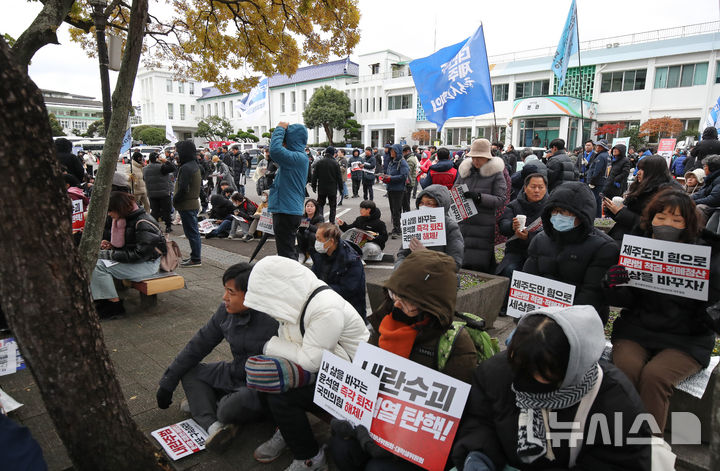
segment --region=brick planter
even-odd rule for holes
[[[493,324],[497,317],[506,295],[510,279],[503,277],[461,269],[461,273],[468,273],[478,278],[481,282],[477,285],[458,291],[457,297],[456,310],[462,312],[470,312],[481,316],[485,320],[487,328],[492,328]],[[371,307],[374,312],[381,304],[384,296],[382,286],[390,275],[389,270],[374,269],[376,270],[366,270],[366,280],[367,292]]]

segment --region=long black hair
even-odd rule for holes
[[[643,170],[643,174],[642,181],[635,180],[630,186],[628,194],[626,198],[626,203],[637,198],[641,194],[648,191],[652,191],[656,189],[661,185],[673,181],[665,158],[658,155],[654,155],[646,157],[638,162],[638,169]]]
[[[643,211],[641,219],[640,226],[647,236],[651,237],[653,228],[652,221],[657,213],[661,213],[667,209],[673,210],[678,209],[685,222],[685,229],[677,242],[691,243],[696,240],[702,228],[701,223],[695,203],[689,195],[682,190],[666,189],[659,192],[652,198]]]

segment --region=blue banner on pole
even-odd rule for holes
[[[442,49],[427,57],[412,61],[409,65],[419,97],[428,121],[435,123],[440,131],[448,118],[474,116],[494,111],[494,107],[487,55],[482,24],[473,36],[464,41]]]
[[[578,52],[577,14],[576,0],[572,0],[566,23],[555,53],[552,64],[552,69],[558,80],[558,91],[562,88],[564,84],[567,69],[570,56]]]
[[[719,114],[720,116],[720,96],[717,101],[710,111],[706,119],[705,123],[705,127],[714,127],[720,130]]]
[[[123,139],[122,144],[120,151],[121,154],[128,151],[132,144],[131,128],[128,128]]]

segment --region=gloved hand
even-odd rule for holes
[[[330,424],[332,435],[344,439],[348,439],[356,437],[355,429],[354,425],[348,421],[344,420],[336,419],[332,419]]]
[[[172,402],[172,398],[173,392],[166,389],[160,386],[156,394],[157,404],[160,409],[167,409]]]
[[[464,194],[465,198],[470,199],[471,199],[477,203],[481,202],[481,194],[479,193],[474,192],[470,191],[465,191]]]
[[[103,249],[105,250],[100,250],[99,253],[98,257],[99,259],[103,259],[112,260],[112,254],[113,250],[109,249]]]
[[[391,182],[391,177],[387,175],[385,175],[382,179],[383,183],[388,184]]]
[[[381,447],[371,438],[367,429],[363,426],[359,424],[355,429],[357,439],[362,449],[373,458],[384,458],[394,456],[389,452]]]
[[[610,267],[605,275],[605,281],[610,288],[620,285],[625,284],[629,282],[629,275],[627,270],[624,266],[620,265],[614,265]]]

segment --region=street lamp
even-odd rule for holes
[[[107,0],[89,0],[90,5],[93,7],[93,18],[96,30],[96,36],[101,83],[103,108],[103,123],[106,136],[111,116],[111,102],[108,67],[108,51],[105,36],[106,18],[104,10],[107,6]]]

